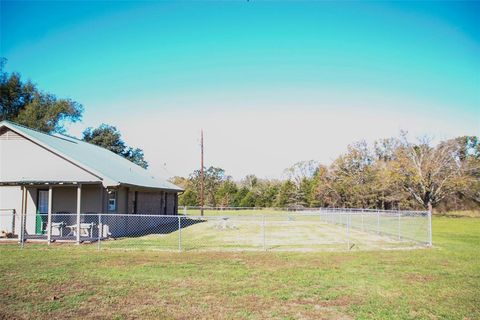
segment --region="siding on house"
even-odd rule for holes
[[[77,186],[67,187],[63,186],[61,187],[53,187],[52,194],[53,201],[52,202],[52,209],[53,213],[62,212],[66,212],[75,213],[77,204]],[[82,185],[82,190],[81,213],[95,213],[102,212],[102,194],[103,188],[99,185]]]
[[[123,214],[127,214],[128,212],[128,203],[127,205],[128,199],[128,188],[124,187],[121,187],[117,189],[117,209],[115,213]]]
[[[44,148],[6,128],[0,130],[0,181],[78,181],[90,182],[99,181],[99,178]]]
[[[163,200],[163,196],[164,192],[137,192],[137,212],[147,214],[163,214],[162,209]]]
[[[175,193],[171,193],[162,191],[141,191],[130,189],[128,193],[128,213],[148,214],[165,215],[173,215],[177,214],[176,207],[176,201],[177,197]],[[135,207],[135,199],[137,203]]]
[[[22,203],[22,192],[21,187],[15,186],[4,186],[0,188],[0,209],[15,209],[17,213],[20,213]],[[16,219],[15,218],[10,211],[0,211],[0,231],[12,232],[12,226],[14,226],[17,234],[19,230],[20,219]],[[16,222],[12,222],[14,218]]]

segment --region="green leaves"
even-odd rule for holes
[[[125,143],[121,138],[121,134],[115,126],[105,124],[101,124],[99,127],[94,129],[90,127],[83,131],[83,140],[90,143],[94,144],[109,150],[117,154],[146,169],[148,166],[148,162],[144,158],[144,154],[142,149],[129,147]]]
[[[65,132],[65,124],[80,121],[83,111],[83,106],[77,102],[70,99],[59,99],[53,94],[42,92],[31,81],[23,82],[18,73],[6,73],[3,69],[4,61],[2,61],[0,75],[0,120],[10,120],[34,129],[48,133],[56,132],[61,133]]]
[[[16,122],[24,125],[47,133],[56,132],[61,133],[65,132],[64,124],[67,122],[75,122],[81,119],[83,108],[80,104],[74,101],[66,99],[57,99],[54,95],[35,92],[33,99],[23,107],[14,120]]]

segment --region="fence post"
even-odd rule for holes
[[[53,191],[52,186],[49,186],[48,193],[48,204],[47,223],[47,242],[49,246],[51,243],[52,223],[52,203]]]
[[[266,221],[265,220],[265,215],[262,215],[262,230],[263,250],[266,251],[266,240],[265,225]]]
[[[187,213],[187,206],[185,205],[183,209],[184,214],[186,217]]]
[[[361,216],[361,229],[363,233],[364,231],[364,216],[362,211]]]
[[[16,210],[14,209],[12,209],[12,234],[15,234],[15,224],[16,214]]]
[[[181,218],[182,217],[178,216],[178,236],[179,234],[178,239],[178,251],[181,252],[182,250],[182,245],[181,228]]]
[[[20,240],[21,248],[23,249],[25,244],[26,238],[25,240],[26,226],[26,213],[27,215],[26,204],[27,200],[26,187],[24,193],[24,199],[22,199],[23,202],[22,207],[22,211],[20,219],[21,227],[20,226],[21,231],[21,235]]]
[[[81,205],[82,193],[81,195],[82,189],[81,184],[78,184],[77,187],[77,195],[76,214],[76,226],[77,230],[76,239],[76,244],[79,245],[80,245],[81,235]]]
[[[26,192],[27,192],[25,186],[22,186],[22,202],[20,218],[20,234],[19,238],[20,242],[20,245],[23,250],[24,246],[24,240],[25,242],[24,235],[25,225],[26,205],[26,201],[27,197]]]
[[[350,249],[350,214],[347,214],[346,228],[347,230],[347,247],[349,251]]]
[[[428,245],[431,247],[433,245],[432,240],[432,207],[430,203],[429,202],[428,219]]]
[[[399,211],[398,216],[398,240],[401,240],[401,214]]]
[[[52,221],[50,213],[47,217],[47,244],[50,245],[51,243],[51,233],[52,229],[51,227]]]
[[[101,238],[103,235],[103,227],[101,219],[101,213],[99,213],[98,220],[98,237],[97,250],[100,250],[101,246]]]
[[[380,234],[380,213],[378,209],[377,212],[377,234]]]
[[[22,249],[23,249],[24,245],[24,220],[23,207],[22,210],[20,217],[20,228],[19,243]]]
[[[23,209],[20,215],[20,221],[18,240],[19,240],[18,242],[21,248],[23,248]],[[23,202],[23,199],[22,200]]]

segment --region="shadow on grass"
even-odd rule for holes
[[[166,223],[150,228],[141,231],[137,231],[133,233],[124,235],[120,238],[136,238],[154,234],[160,234],[165,235],[170,234],[176,232],[180,229],[184,229],[199,223],[208,222],[204,219],[193,219],[182,217],[179,225],[178,220],[173,221],[170,223]]]

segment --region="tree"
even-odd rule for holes
[[[340,199],[339,195],[336,191],[332,186],[332,182],[331,175],[329,168],[326,166],[320,165],[312,179],[312,187],[311,202],[312,206],[327,207],[333,207],[337,206]]]
[[[255,196],[255,207],[270,207],[274,206],[276,198],[280,188],[281,182],[274,180],[259,180],[255,186],[254,192]]]
[[[286,175],[287,179],[294,183],[294,200],[290,201],[294,204],[298,206],[310,206],[310,203],[313,197],[311,193],[312,193],[312,184],[313,178],[319,166],[318,162],[314,160],[310,160],[308,161],[303,161],[295,163],[294,165],[284,170],[284,174]]]
[[[144,155],[143,150],[138,148],[134,148],[127,146],[121,137],[121,133],[113,126],[105,124],[101,124],[99,127],[94,129],[90,127],[84,130],[83,135],[83,140],[90,143],[100,146],[109,150],[113,152],[146,169],[148,166],[148,162],[144,159]]]
[[[229,176],[221,183],[221,185],[218,190],[216,196],[218,205],[225,207],[234,206],[235,196],[238,190],[237,186],[232,180]]]
[[[275,206],[280,207],[287,207],[289,206],[296,205],[296,187],[294,183],[290,180],[286,180],[281,186],[276,199]]]
[[[480,204],[480,142],[478,137],[474,136],[463,136],[455,139],[458,146],[457,155],[459,159],[462,169],[465,174],[465,178],[460,188],[459,194],[473,201],[478,204]]]
[[[339,198],[339,201],[342,206],[353,207],[374,207],[376,202],[374,189],[375,185],[375,175],[374,158],[365,141],[361,141],[352,145],[348,146],[348,152],[338,157],[333,163],[330,169],[331,178],[329,183]]]
[[[178,202],[179,206],[198,206],[197,200],[198,196],[195,189],[193,188],[190,180],[186,178],[178,176],[175,176],[171,178],[170,177],[169,181],[185,190],[183,193],[179,194]]]
[[[291,180],[296,183],[298,187],[303,179],[311,179],[314,175],[319,165],[317,161],[313,160],[308,161],[301,161],[296,163],[290,167],[284,170],[284,174],[286,175],[287,179]]]
[[[249,192],[248,188],[244,186],[239,188],[234,196],[233,201],[233,203],[232,203],[234,207],[240,207],[241,205],[242,200],[246,197]]]
[[[206,202],[205,202],[207,206],[217,206],[217,193],[220,187],[225,180],[229,179],[229,177],[225,175],[224,169],[212,166],[205,170],[204,171],[204,182],[205,188]],[[195,170],[190,176],[189,178],[192,183],[192,187],[196,189],[196,190],[200,190],[200,170]]]
[[[251,174],[250,174],[246,176],[245,177],[242,181],[242,184],[248,188],[249,189],[253,189],[258,183],[258,179],[255,175]]]
[[[240,201],[239,206],[242,207],[255,207],[255,195],[253,191],[251,190],[250,189]]]
[[[393,165],[395,178],[412,197],[422,206],[429,209],[437,204],[449,195],[455,193],[465,176],[460,163],[460,159],[457,157],[459,148],[458,142],[454,140],[443,142],[435,147],[431,145],[431,140],[428,138],[422,138],[416,143],[411,143],[407,139],[405,134],[399,141],[401,144],[397,151]]]
[[[65,133],[65,124],[69,122],[74,123],[81,119],[83,108],[81,104],[69,99],[59,99],[53,94],[41,92],[33,83],[29,81],[23,82],[19,74],[14,72],[10,74],[4,71],[5,59],[0,61],[0,120],[10,120],[28,127],[48,133],[56,132]]]

